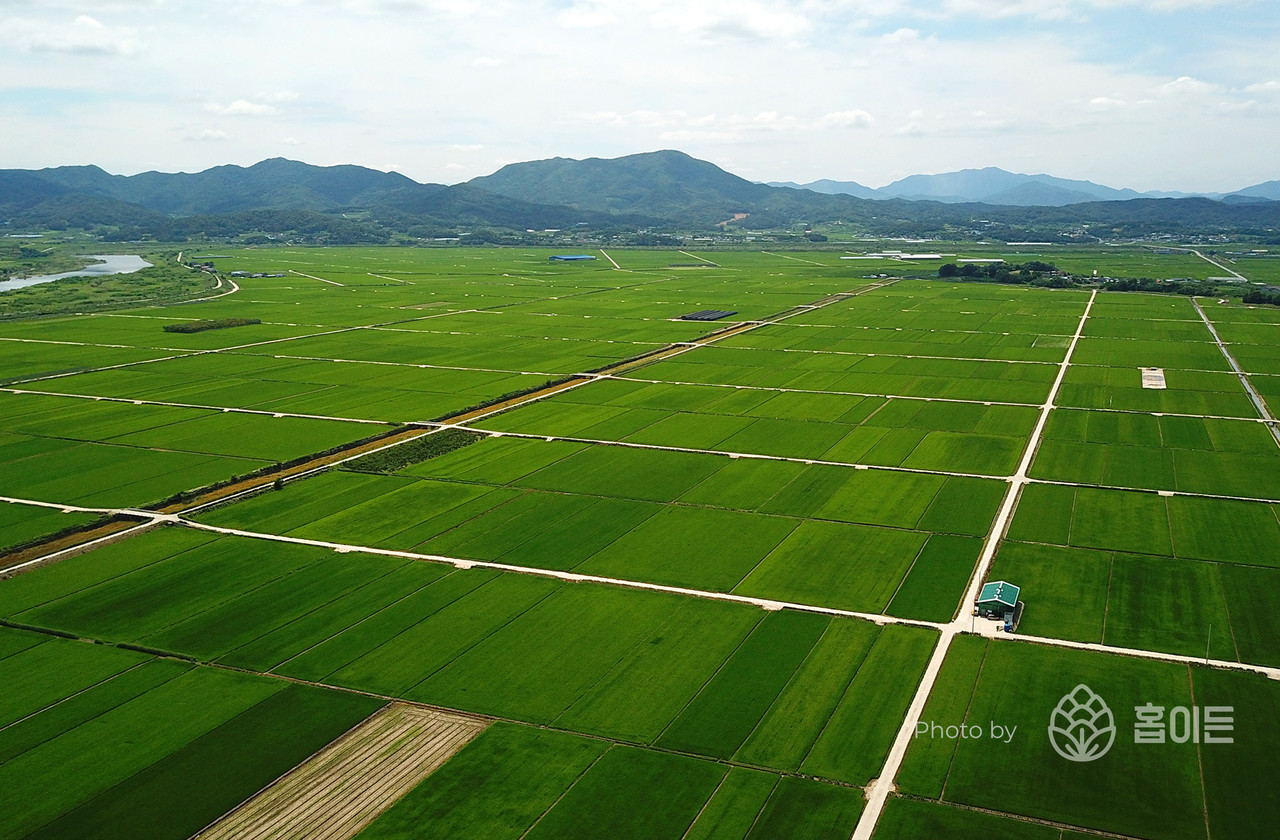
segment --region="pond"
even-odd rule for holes
[[[0,281],[0,291],[14,290],[70,277],[89,276],[100,276],[133,273],[153,265],[137,255],[91,255],[93,259],[102,261],[78,270],[55,274]]]

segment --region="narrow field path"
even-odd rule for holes
[[[710,266],[719,267],[717,263],[697,255],[685,250],[680,250],[679,253],[697,260]]]
[[[1201,259],[1227,272],[1235,278],[1248,282],[1247,278],[1233,269],[1225,265],[1195,249],[1190,249],[1192,253]]]
[[[868,785],[868,803],[853,834],[853,840],[870,840],[890,794],[896,791],[895,780],[915,732],[916,725],[937,679],[952,641],[971,624],[963,613],[954,621],[945,627],[884,765],[877,778]],[[993,561],[998,547],[1011,520],[1049,418],[1055,406],[1055,401],[1070,365],[1070,361],[1084,330],[1097,295],[1097,289],[1091,294],[1047,399],[1040,409],[1040,413],[1016,474],[1012,478],[996,518],[988,534],[976,568],[970,580],[962,606],[975,602]]]
[[[763,251],[760,253],[796,261],[818,266],[823,267],[831,267],[829,265],[811,260],[806,259],[773,252]]]
[[[461,570],[482,569],[547,578],[570,583],[588,583],[753,606],[770,612],[785,609],[867,621],[880,625],[898,624],[932,629],[945,633],[977,632],[992,638],[1057,646],[1185,664],[1205,664],[1226,669],[1256,672],[1280,681],[1280,668],[1233,660],[1211,659],[1097,643],[1037,636],[996,634],[988,622],[973,628],[966,613],[947,623],[838,608],[808,603],[751,596],[568,571],[339,542],[220,526],[190,520],[179,514],[135,509],[90,508],[0,497],[0,501],[73,512],[130,517],[134,519],[133,531],[164,525],[178,526],[220,535],[319,548],[342,554],[354,553],[450,565]],[[18,572],[18,566],[0,570],[0,575]],[[26,565],[48,562],[49,558],[43,557]],[[70,550],[85,551],[87,546],[78,546]],[[972,589],[970,600],[977,595]]]
[[[325,420],[384,426],[392,425],[389,421],[311,414],[304,414],[292,412],[186,403],[169,401],[140,399],[28,389],[4,387],[0,389],[2,393],[23,394],[58,397],[93,401],[194,409],[224,413],[263,415],[278,418],[287,417],[291,418]]]
[[[488,727],[486,719],[393,702],[197,835],[200,840],[349,840]]]
[[[1265,400],[1253,386],[1248,374],[1238,363],[1218,333],[1213,323],[1200,305],[1198,300],[1191,298],[1192,304],[1208,329],[1221,352],[1238,378],[1260,415],[1268,423],[1267,427],[1280,446],[1280,428],[1277,428],[1276,420]]]
[[[295,275],[341,287],[345,287],[346,284],[307,274],[292,269],[288,269],[290,273]]]

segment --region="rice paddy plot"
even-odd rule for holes
[[[942,539],[936,535],[984,536],[1005,490],[1003,483],[976,479],[703,456],[489,437],[474,445],[416,465],[396,476],[373,476],[339,471],[290,485],[285,489],[200,515],[201,521],[249,530],[579,573],[877,612],[883,611],[910,570],[907,592],[896,607],[921,617],[950,617],[976,553],[976,539]],[[669,493],[641,495],[636,483],[600,485],[573,463],[596,450],[606,450],[610,469],[635,474],[654,463],[689,488],[671,503],[661,504]],[[832,532],[830,550],[803,563],[810,531]],[[540,482],[537,467],[548,462],[563,469],[557,482]],[[740,487],[737,503],[717,491],[724,486]],[[718,468],[708,473],[696,472],[703,465]],[[532,482],[548,489],[524,489]]]
[[[998,836],[1015,840],[1062,840],[1063,832],[1057,827],[1027,820],[904,797],[895,797],[890,799],[878,823],[874,836],[875,840],[928,840],[939,837]],[[1073,831],[1069,836],[1074,840],[1101,835]]]
[[[1163,280],[1178,279],[1203,279],[1223,272],[1193,254],[1182,252],[1160,253],[1132,248],[1107,248],[1095,250],[1078,250],[1046,252],[1041,258],[1053,263],[1063,270],[1087,276],[1096,271],[1098,276],[1124,278],[1146,278]],[[1110,293],[1107,297],[1119,297]]]
[[[1244,420],[1178,417],[1057,410],[1053,415],[1031,471],[1033,477],[1058,481],[1251,498],[1280,499],[1280,470],[1267,465],[1280,466],[1280,450],[1264,424]]]
[[[40,657],[44,664],[22,677],[22,694],[10,696],[5,707],[12,722],[0,730],[1,779],[0,837],[132,837],[143,831],[149,837],[185,839],[380,706],[379,700],[210,669],[101,646],[36,636],[36,645],[0,661],[12,677]]]
[[[794,677],[804,685],[859,667],[860,681],[882,682],[884,668],[902,669],[902,663],[847,663],[843,644],[814,645],[829,631],[834,639],[899,632],[841,619],[787,611],[767,615],[755,607],[485,571],[450,571],[447,567],[380,558],[333,555],[319,550],[227,538],[200,542],[190,532],[168,530],[143,538],[143,554],[102,549],[90,562],[50,567],[0,585],[0,596],[10,595],[6,612],[21,622],[166,649],[185,656],[274,669],[277,673],[541,724],[572,722],[598,734],[641,740],[683,739],[689,749],[709,755],[733,755],[780,701],[788,709],[805,698],[786,688]],[[795,764],[826,728],[826,705],[821,704],[798,719],[774,714],[765,727],[778,760]],[[892,706],[864,739],[850,762],[867,769],[887,747],[896,725]],[[840,763],[829,767],[835,777],[861,785],[866,780]],[[832,709],[864,707],[861,700],[840,700],[828,691]],[[643,701],[637,701],[634,679],[647,674]],[[749,706],[740,701],[748,689],[755,698]],[[923,657],[909,667],[924,669]]]
[[[599,742],[574,735],[497,723],[358,836],[364,840],[399,837],[410,831],[422,838],[484,837],[489,838],[547,837],[652,838],[759,838],[783,836],[819,840],[849,836],[863,807],[859,794],[851,789],[715,764],[708,761]]]
[[[969,359],[986,359],[996,361],[1054,363],[1062,360],[1070,335],[1035,334],[870,326],[853,322],[849,324],[802,324],[789,320],[718,342],[719,346],[762,350],[781,349],[803,356],[796,364],[825,366],[851,362],[845,356],[872,356],[877,355]]]
[[[0,505],[0,550],[8,549],[51,536],[62,531],[90,524],[100,519],[95,514],[65,513],[61,510],[14,504]]]
[[[954,642],[938,682],[923,712],[921,734],[913,740],[898,780],[899,791],[1004,815],[1046,820],[1075,829],[1157,838],[1245,837],[1276,819],[1274,798],[1256,794],[1261,779],[1274,772],[1273,729],[1263,723],[1280,697],[1273,683],[1262,676],[963,636]],[[1110,750],[1096,761],[1066,761],[1052,742],[1048,725],[1054,712],[1083,685],[1110,708],[1115,732],[1106,738]],[[1163,707],[1158,727],[1167,734],[1158,744],[1135,738],[1139,708]],[[1235,734],[1203,729],[1205,707],[1229,706]],[[982,735],[949,738],[946,727],[975,727]],[[1198,707],[1195,743],[1189,730],[1192,707]],[[1232,743],[1212,743],[1205,734],[1232,737]],[[1004,738],[991,738],[992,725],[1000,725]],[[1004,772],[990,773],[991,761],[997,761]]]
[[[1036,416],[1030,407],[866,397],[835,393],[759,390],[705,386],[610,382],[604,400],[594,393],[596,382],[478,423],[485,429],[738,453],[997,475],[1013,472]]]
[[[1263,664],[1277,663],[1273,636],[1265,619],[1278,573],[1275,558],[1280,550],[1280,529],[1272,506],[1254,503],[1096,490],[1034,484],[1025,490],[1016,516],[991,572],[994,577],[1016,581],[1028,591],[1041,594],[1028,605],[1021,627],[1028,634],[1203,656]]]
[[[243,458],[231,458],[192,453],[162,451],[106,444],[51,440],[48,447],[40,447],[43,451],[0,465],[0,489],[5,495],[37,501],[93,507],[137,507],[266,466],[268,462]]]
[[[41,389],[129,402],[0,395],[0,487],[9,495],[135,503],[331,445],[368,425],[220,412],[224,408],[394,422],[436,418],[706,331],[671,318],[700,309],[736,310],[740,319],[793,316],[481,421],[496,436],[386,475],[341,468],[199,514],[200,522],[350,545],[354,552],[163,527],[0,582],[0,613],[6,620],[108,642],[98,646],[0,627],[0,681],[17,686],[0,704],[1,836],[190,835],[379,705],[359,694],[281,686],[291,678],[504,717],[364,831],[367,836],[848,838],[939,638],[934,630],[671,593],[371,554],[362,545],[691,588],[923,621],[951,622],[1088,299],[1087,292],[910,280],[805,306],[868,284],[834,253],[620,251],[584,264],[549,263],[550,249],[274,248],[238,250],[219,267],[287,275],[244,280],[242,293],[188,307],[0,326],[0,337],[124,345],[115,348],[0,340],[16,371],[56,372],[138,362],[44,381]],[[1018,725],[1009,743],[915,738],[879,827],[884,839],[998,831],[1014,837],[1120,835],[1154,838],[1264,836],[1270,828],[1276,696],[1264,680],[1185,666],[960,636],[925,711],[936,722]],[[1280,522],[1270,504],[1031,482],[990,572],[1023,585],[1027,634],[1227,659],[1276,665]],[[1271,443],[1247,396],[1185,297],[1098,294],[1039,450],[1034,477],[1139,488],[1269,496]],[[1148,701],[1167,707],[1235,703],[1240,737],[1232,752],[1132,745],[1132,707]],[[1047,747],[1048,713],[1080,681],[1111,701],[1119,729],[1113,751],[1081,773]],[[1280,365],[1263,310],[1206,305],[1264,395]],[[73,513],[0,518],[0,540],[21,541],[85,519]],[[175,336],[161,327],[187,319],[259,318],[263,324]],[[115,641],[284,678],[239,673],[112,647]],[[1167,389],[1142,389],[1138,367],[1164,367]]]
[[[7,384],[30,380],[52,381],[43,378],[69,374],[88,369],[118,365],[124,365],[172,355],[164,351],[123,347],[108,347],[50,343],[44,340],[0,340],[0,367],[4,372],[0,383]]]

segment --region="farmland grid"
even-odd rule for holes
[[[893,791],[888,781],[893,780],[911,742],[910,735],[930,695],[929,689],[939,676],[951,641],[968,628],[964,618],[941,621],[905,618],[894,615],[843,609],[786,599],[749,596],[684,586],[671,586],[630,578],[550,569],[431,553],[392,550],[373,545],[306,538],[240,528],[228,528],[193,520],[177,514],[164,514],[135,508],[69,504],[28,499],[16,494],[4,498],[10,503],[91,514],[125,514],[190,529],[262,541],[285,542],[342,552],[390,556],[447,563],[461,569],[492,569],[510,573],[676,594],[700,599],[748,604],[773,610],[782,608],[870,620],[879,625],[914,625],[939,630],[942,634],[905,717],[885,764],[877,778],[884,780],[869,787],[870,805],[863,811],[856,836],[869,838]],[[1060,362],[1008,360],[1012,365],[1032,363],[1042,365],[1057,364],[1058,372],[1043,403],[1034,404],[1040,411],[1034,428],[1026,439],[1017,471],[1013,474],[913,468],[904,465],[762,453],[745,450],[683,446],[567,434],[541,434],[475,426],[489,416],[431,425],[433,429],[475,428],[491,440],[522,440],[531,442],[580,444],[590,447],[608,447],[713,456],[735,460],[763,461],[809,466],[827,465],[858,470],[909,475],[921,474],[952,478],[980,478],[1005,482],[1007,486],[1005,498],[984,541],[983,554],[970,577],[960,605],[971,602],[1003,543],[1027,487],[1097,488],[1114,493],[1141,492],[1141,487],[1097,481],[1063,479],[1030,475],[1052,416],[1077,410],[1073,401],[1064,406],[1058,398],[1070,370],[1082,368],[1109,369],[1112,365],[1074,362],[1072,358],[1078,343],[1087,338],[1086,329],[1096,292],[1089,300]],[[695,388],[702,386],[736,390],[759,390],[771,393],[830,394],[849,396],[873,396],[922,402],[952,402],[968,405],[993,405],[1032,406],[1025,402],[1004,403],[979,399],[859,393],[847,391],[779,386],[694,382],[644,378],[623,374],[586,377],[573,389],[590,391],[595,383],[609,381]],[[1029,643],[1069,649],[1112,653],[1173,663],[1206,662],[1206,658],[1138,647],[1091,642],[1045,635],[1028,634],[1017,637]],[[1277,504],[1275,496],[1209,492],[1160,487],[1158,499],[1215,499],[1262,504]],[[1225,420],[1231,416],[1188,412],[1152,412],[1139,409],[1085,406],[1078,410],[1088,413],[1185,418],[1192,420]],[[1207,660],[1214,666],[1259,672],[1280,679],[1280,671],[1274,665],[1251,662],[1242,656],[1233,661],[1215,657]],[[703,351],[706,344],[692,341],[649,365],[661,364]],[[877,358],[971,361],[959,357],[877,353],[849,355]],[[1255,427],[1259,421],[1274,431],[1274,419],[1267,416],[1261,402],[1262,417],[1230,418]],[[764,318],[750,322],[750,327],[772,327],[786,320]],[[275,416],[319,417],[264,409],[243,409]],[[1218,350],[1235,368],[1236,364],[1225,343],[1215,335]],[[229,352],[256,344],[190,353],[184,357]],[[165,358],[98,368],[103,371],[169,360]],[[152,404],[186,408],[194,405],[156,400]],[[1237,367],[1241,382],[1247,383],[1255,375]],[[1204,326],[1212,332],[1213,325],[1201,309]],[[788,316],[807,314],[810,309],[796,308]],[[120,403],[140,403],[125,397],[112,397]],[[322,362],[326,357],[293,357]],[[842,302],[847,298],[838,296],[826,303]],[[1178,370],[1194,372],[1198,368],[1182,367]],[[96,399],[94,395],[78,394],[80,398]],[[490,369],[486,372],[515,372],[502,369]],[[333,335],[332,330],[314,335]],[[355,327],[336,332],[370,328]],[[294,339],[281,338],[270,343]],[[59,378],[76,374],[58,374]],[[1216,372],[1220,368],[1204,368]]]

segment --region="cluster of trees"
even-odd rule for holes
[[[226,318],[222,319],[204,320],[165,325],[163,328],[164,332],[190,334],[211,330],[231,328],[235,327],[261,324],[261,320],[256,318]]]
[[[1058,271],[1054,264],[1037,261],[1031,261],[1024,263],[968,263],[962,266],[952,263],[943,265],[939,270],[938,276],[945,279],[958,279],[977,280],[1020,285],[1033,285],[1059,288],[1073,285],[1072,280]]]
[[[1054,264],[1036,261],[1021,264],[999,263],[978,264],[970,263],[960,266],[953,264],[942,265],[938,273],[939,278],[983,281],[1056,288],[1097,284],[1097,278],[1076,276],[1060,271]],[[1221,291],[1216,284],[1194,280],[1158,280],[1150,278],[1107,279],[1101,286],[1102,291],[1135,291],[1196,296],[1217,295]],[[1268,294],[1264,292],[1249,292],[1243,302],[1272,303],[1280,305],[1280,294]]]
[[[1205,296],[1217,294],[1220,288],[1215,284],[1193,280],[1157,280],[1149,278],[1126,278],[1106,281],[1102,286],[1102,290],[1119,291],[1134,291],[1175,294],[1191,296]]]
[[[1280,306],[1280,292],[1275,292],[1260,290],[1251,290],[1243,296],[1243,303],[1248,304],[1263,304]]]

